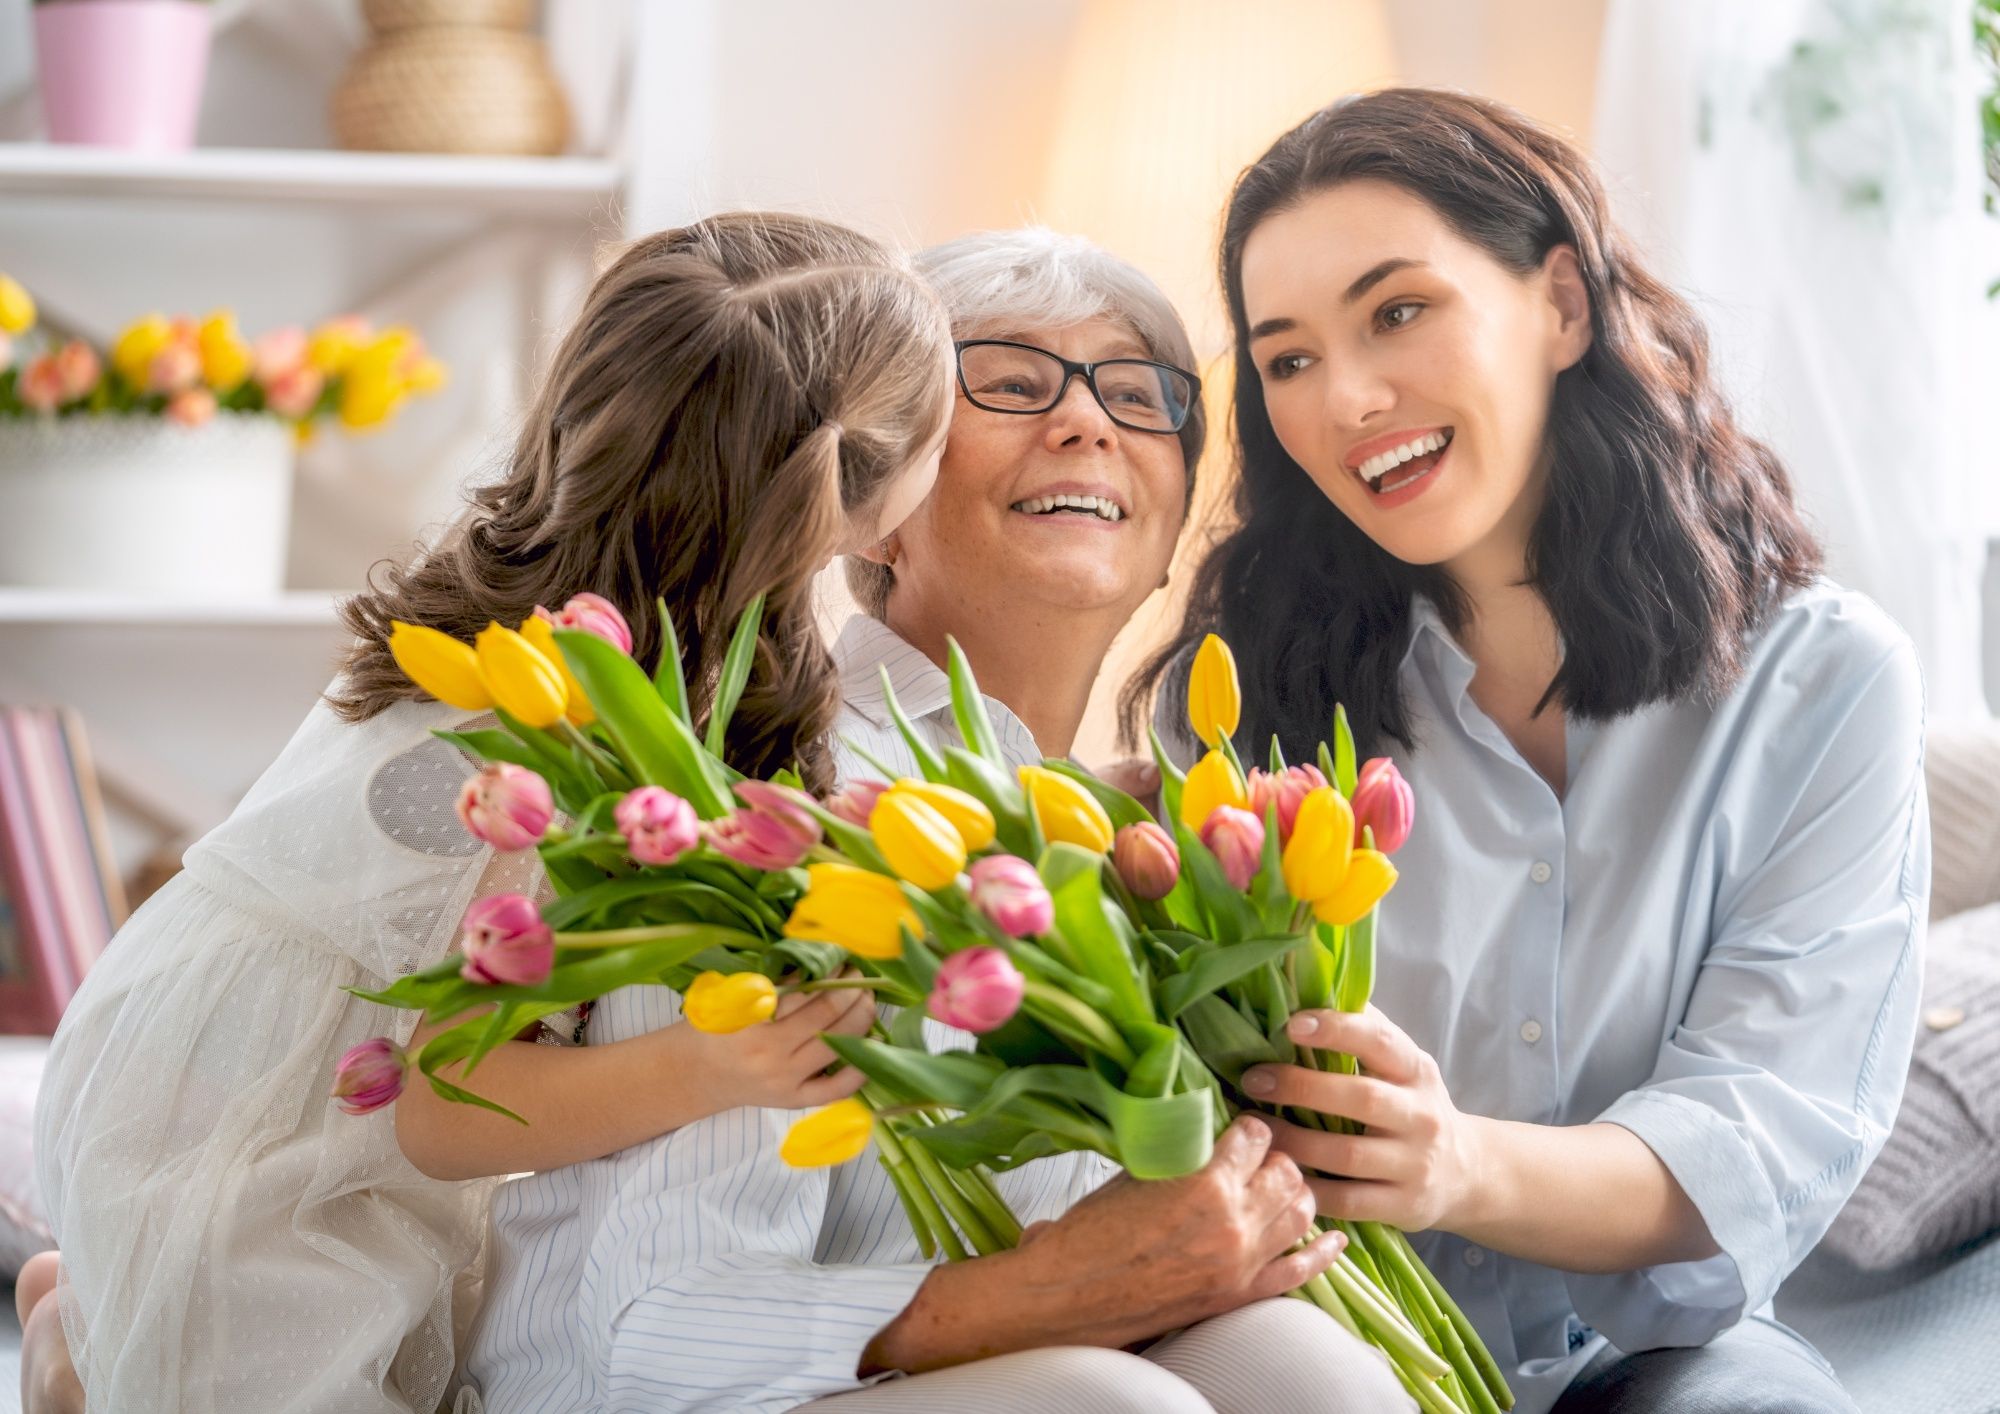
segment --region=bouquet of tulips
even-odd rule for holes
[[[152,313],[126,328],[108,351],[101,352],[82,340],[52,341],[35,356],[16,355],[15,340],[32,334],[38,314],[31,296],[16,282],[0,273],[0,416],[159,415],[186,426],[200,426],[220,412],[267,414],[290,422],[304,439],[319,419],[333,417],[350,430],[367,430],[385,423],[408,397],[433,393],[446,383],[446,371],[413,331],[399,326],[376,330],[358,316],[341,316],[310,331],[291,325],[250,340],[243,335],[232,312],[218,309],[200,320]]]
[[[1297,1007],[1365,1006],[1372,979],[1374,907],[1396,880],[1388,857],[1408,833],[1413,801],[1388,761],[1357,771],[1343,717],[1316,765],[1245,772],[1230,743],[1241,702],[1227,647],[1211,636],[1194,662],[1189,715],[1210,750],[1184,777],[1159,748],[1165,821],[1065,761],[1008,769],[966,660],[953,645],[948,666],[963,747],[932,748],[887,697],[920,770],[915,778],[857,782],[818,802],[791,776],[747,781],[721,759],[724,732],[747,676],[762,605],[739,622],[704,731],[691,717],[670,621],[658,667],[650,676],[629,658],[630,634],[610,604],[586,595],[511,629],[493,624],[470,646],[418,626],[397,625],[390,649],[431,695],[469,710],[494,709],[504,730],[445,735],[487,762],[461,796],[460,817],[496,848],[537,847],[558,897],[544,909],[517,895],[479,902],[467,917],[461,954],[366,998],[456,1023],[409,1056],[382,1038],[343,1058],[334,1092],[355,1113],[392,1101],[412,1064],[445,1098],[491,1105],[465,1087],[482,1056],[532,1021],[637,982],[674,987],[690,1025],[734,1031],[772,1017],[779,991],[865,984],[887,1005],[872,1035],[826,1039],[869,1082],[858,1095],[798,1120],[780,1152],[793,1165],[846,1162],[874,1143],[925,1252],[956,1258],[1010,1247],[1020,1235],[990,1173],[1066,1150],[1096,1150],[1144,1180],[1189,1174],[1207,1162],[1214,1137],[1247,1102],[1234,1086],[1248,1065],[1297,1059],[1284,1026]],[[1513,1401],[1479,1337],[1397,1231],[1352,1223],[1342,1258],[1299,1292],[1385,1352],[1424,1409],[1497,1411]],[[970,1034],[971,1046],[932,1051],[925,1016]]]

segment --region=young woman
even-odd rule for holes
[[[1647,274],[1613,228],[1599,184],[1567,143],[1497,104],[1407,88],[1336,103],[1279,140],[1236,184],[1220,262],[1236,336],[1237,522],[1201,568],[1184,628],[1135,685],[1127,710],[1209,628],[1228,637],[1244,679],[1246,753],[1278,736],[1296,761],[1343,702],[1365,747],[1397,752],[1422,804],[1381,933],[1375,1012],[1300,1015],[1294,1038],[1360,1058],[1360,1078],[1275,1066],[1245,1076],[1251,1094],[1365,1122],[1359,1138],[1278,1126],[1278,1146],[1312,1171],[1322,1213],[1428,1230],[1421,1249],[1508,1370],[1522,1409],[1852,1410],[1818,1353],[1769,1317],[1771,1294],[1822,1234],[1887,1135],[1911,1050],[1928,879],[1919,670],[1907,639],[1867,600],[1826,583],[1782,465],[1732,421],[1689,306]]]
[[[833,1058],[816,1033],[867,1024],[862,1008],[808,1006],[744,1043],[678,1027],[611,1048],[504,1047],[480,1073],[486,1090],[532,1121],[525,1127],[412,1090],[395,1115],[343,1116],[326,1095],[340,1054],[396,1021],[341,989],[378,988],[446,953],[470,900],[496,891],[534,892],[540,870],[531,851],[495,857],[453,818],[467,763],[430,733],[472,715],[426,698],[394,664],[385,642],[396,619],[466,638],[588,589],[629,617],[635,655],[650,663],[661,640],[655,597],[674,615],[693,692],[710,689],[739,611],[768,594],[765,635],[726,748],[737,766],[760,777],[795,763],[816,790],[832,786],[829,734],[840,683],[813,619],[813,575],[837,553],[879,540],[930,488],[950,407],[949,329],[935,298],[902,258],[848,229],[804,218],[740,213],[637,241],[598,279],[554,361],[502,477],[480,490],[440,544],[345,606],[358,640],[340,678],[229,820],[188,852],[185,871],[136,914],[74,998],[53,1045],[38,1113],[39,1175],[63,1249],[62,1330],[31,1310],[36,1396],[102,1410],[432,1411],[446,1388],[477,1281],[492,1183],[444,1181],[592,1159],[736,1104],[816,1104],[853,1080],[819,1075]]]

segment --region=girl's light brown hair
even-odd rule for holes
[[[663,597],[674,622],[695,711],[705,714],[735,619],[760,592],[769,599],[751,680],[728,728],[727,759],[755,777],[795,764],[813,790],[831,785],[830,729],[839,705],[838,679],[813,617],[813,577],[841,547],[852,518],[864,521],[892,481],[940,441],[949,410],[950,334],[941,306],[898,254],[846,227],[794,214],[734,213],[639,239],[600,276],[554,359],[501,478],[479,488],[436,545],[406,565],[378,566],[369,590],[344,603],[341,616],[359,638],[328,701],[349,721],[363,721],[398,701],[424,698],[390,658],[385,642],[394,619],[429,626],[467,641],[492,620],[515,626],[539,604],[553,608],[582,590],[604,595],[630,619],[636,659],[651,668],[663,640],[654,601]]]

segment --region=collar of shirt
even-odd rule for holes
[[[881,741],[900,740],[889,709],[883,678],[885,671],[904,715],[938,745],[960,742],[951,708],[950,676],[881,621],[857,613],[845,623],[831,650],[840,675],[844,709],[882,734]],[[1006,758],[1015,765],[1040,762],[1042,755],[1027,727],[1007,705],[989,694],[981,693],[988,715]]]

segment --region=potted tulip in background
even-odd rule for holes
[[[39,85],[50,141],[155,151],[180,151],[193,145],[205,78],[211,34],[211,7],[207,0],[34,0],[34,24]]]
[[[361,432],[385,424],[407,398],[441,388],[446,371],[408,328],[375,329],[354,316],[332,320],[315,330],[280,328],[251,341],[226,309],[197,319],[150,314],[128,327],[107,351],[37,330],[35,302],[19,284],[0,273],[0,585],[207,596],[268,595],[282,588],[295,447],[324,419]]]

